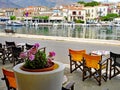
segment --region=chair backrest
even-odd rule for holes
[[[15,46],[14,47],[16,46],[15,43],[16,42],[11,42],[5,41],[7,47],[11,46]]]
[[[34,46],[30,44],[27,44],[26,42],[25,47],[26,45],[26,50],[28,50]]]
[[[22,52],[22,48],[20,47],[12,47],[12,55],[15,57],[19,57],[20,53]]]
[[[85,61],[86,66],[92,68],[99,69],[99,63],[101,60],[101,56],[94,55],[94,56],[88,54],[84,54],[83,56]]]
[[[17,88],[16,81],[15,77],[14,72],[4,68],[2,68],[2,70],[6,84],[8,88],[13,88],[16,89]],[[10,89],[8,89],[8,90],[9,90]]]
[[[75,50],[69,49],[69,55],[70,55],[72,60],[77,61],[82,61],[83,57],[83,54],[87,53],[86,52],[86,50]]]
[[[120,54],[115,53],[111,52],[110,53],[110,58],[114,61],[114,65],[119,66],[120,68]]]
[[[2,43],[0,43],[0,53],[3,53],[4,52],[4,48],[2,47]]]
[[[0,43],[0,48],[2,48],[2,43]]]

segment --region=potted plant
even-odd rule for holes
[[[49,53],[48,57],[45,53],[45,52],[40,51],[39,46],[39,45],[37,42],[31,49],[25,52],[22,52],[20,55],[20,57],[25,59],[25,62],[23,63],[17,64],[17,65],[13,67],[13,71],[14,69],[17,85],[18,90],[61,90],[64,74],[65,65],[64,64],[57,61],[53,60],[54,58],[53,57],[55,56],[55,52],[49,52]],[[42,71],[33,71],[37,69],[42,69],[51,68],[52,66],[53,68],[48,70]],[[34,70],[32,71],[28,71],[28,68],[30,70]],[[22,69],[24,68],[27,69],[27,70]]]
[[[22,57],[25,61],[24,65],[20,68],[23,70],[24,70],[32,72],[36,72],[37,70],[37,72],[42,71],[46,71],[55,69],[54,68],[54,63],[52,62],[54,55],[55,57],[55,52],[54,51],[50,52],[49,51],[49,55],[47,57],[46,54],[43,50],[42,52],[40,48],[39,50],[39,45],[40,47],[39,43],[35,43],[32,48],[26,51],[21,53],[20,56],[21,59]]]

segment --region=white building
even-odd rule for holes
[[[84,9],[80,7],[69,7],[68,10],[68,21],[72,21],[80,19],[81,20],[85,21],[86,19],[85,20],[86,14],[85,13],[85,9]]]
[[[84,8],[86,11],[86,21],[90,23],[93,23],[97,21],[98,23],[99,17],[104,16],[106,16],[108,13],[108,6],[95,6],[93,7],[84,7]]]

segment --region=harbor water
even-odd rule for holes
[[[68,37],[79,38],[94,39],[114,40],[120,40],[120,27],[110,26],[89,26],[73,25],[48,25],[44,26],[46,25],[32,26],[12,26],[0,25],[0,32],[6,32],[3,30],[7,29],[14,30],[16,33],[21,34],[26,34],[37,35],[52,36]]]

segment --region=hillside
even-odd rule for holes
[[[22,6],[18,6],[20,5],[14,3],[9,0],[0,0],[0,8],[16,8],[14,7],[20,8]]]
[[[35,6],[41,6],[54,7],[55,5],[68,4],[80,1],[81,0],[0,0],[0,8],[6,8],[4,7],[9,8],[13,7],[16,8],[22,7]],[[92,1],[90,0],[83,0],[86,1]]]

